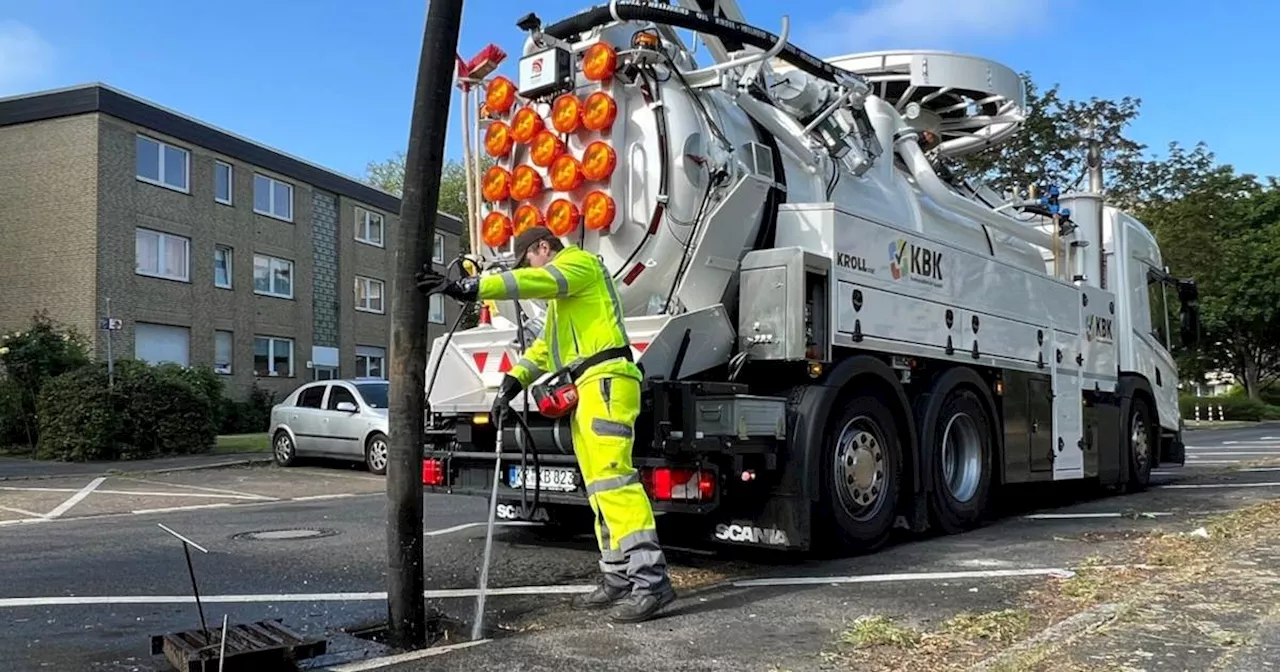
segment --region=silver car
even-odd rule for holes
[[[275,463],[289,467],[298,457],[315,456],[363,461],[371,473],[385,474],[388,462],[388,405],[389,381],[380,379],[319,380],[302,385],[273,407],[271,413],[271,433]]]

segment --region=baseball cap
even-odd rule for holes
[[[555,238],[555,236],[546,226],[534,226],[522,232],[516,237],[513,247],[517,269],[526,265],[525,255],[529,249],[540,241]]]

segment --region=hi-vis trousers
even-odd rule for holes
[[[635,594],[649,594],[665,589],[669,582],[665,558],[658,541],[652,508],[637,471],[632,464],[634,424],[640,409],[640,383],[632,378],[606,375],[579,383],[579,399],[571,421],[572,441],[578,465],[584,478],[589,501],[595,517],[595,531],[601,555],[600,566],[607,584],[615,588],[629,588]]]

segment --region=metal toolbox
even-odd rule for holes
[[[786,402],[785,398],[749,395],[700,396],[696,401],[696,431],[699,436],[734,436],[741,439],[764,436],[784,439],[786,432]]]

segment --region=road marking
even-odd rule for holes
[[[279,498],[232,490],[185,484],[178,484],[133,477],[123,477],[123,480],[129,480],[141,483],[145,483],[185,489],[189,489],[206,492],[236,495],[253,499],[266,500],[275,500]]]
[[[1252,440],[1238,440],[1222,441],[1220,445],[1224,446],[1239,445],[1254,445],[1274,443],[1274,438],[1264,437],[1262,439]]]
[[[51,519],[57,519],[81,501],[101,485],[107,479],[104,477],[98,477],[85,486],[59,505],[53,510],[46,514],[45,517]]]
[[[3,510],[19,514],[33,518],[39,518],[43,517],[43,514],[17,508],[4,506],[0,506],[0,510]]]
[[[1260,456],[1275,455],[1280,456],[1280,451],[1224,451],[1222,452],[1217,452],[1198,454],[1189,454],[1187,458],[1195,460],[1201,457],[1216,457],[1239,456]]]
[[[906,581],[932,581],[958,579],[1023,577],[1032,576],[1051,576],[1057,578],[1069,578],[1075,575],[1073,571],[1061,568],[1030,568],[1032,569],[955,571],[949,572],[897,573],[854,576],[832,577],[791,577],[739,580],[732,583],[733,587],[761,587],[774,586],[876,583]]]
[[[311,501],[335,499],[348,498],[358,496],[354,493],[339,493],[335,494],[326,494],[306,496],[292,498],[292,501]]]
[[[75,488],[55,488],[33,487],[0,486],[0,490],[11,491],[53,492],[68,492],[72,493],[80,491]]]
[[[1257,467],[1253,468],[1242,468],[1237,471],[1244,472],[1273,472],[1280,471],[1280,467]]]
[[[0,527],[6,526],[37,523],[52,522],[51,520],[43,517],[34,518],[0,521]]]
[[[424,532],[424,536],[438,536],[477,527],[483,527],[487,525],[486,521],[461,524],[446,528]],[[528,521],[501,521],[495,523],[495,526],[519,527],[536,526],[540,526],[542,523]]]
[[[1039,520],[1076,519],[1114,518],[1129,517],[1163,517],[1177,515],[1171,512],[1137,512],[1133,513],[1119,512],[1083,512],[1081,513],[1053,513],[1031,514],[1024,517],[1028,519]]]
[[[454,651],[492,642],[489,638],[437,647],[379,658],[322,668],[318,672],[365,672],[397,664],[445,654]]]
[[[1155,488],[1172,489],[1202,489],[1235,488],[1270,487],[1280,487],[1280,482],[1264,482],[1260,483],[1230,483],[1208,484],[1170,484],[1154,486]]]
[[[200,493],[165,492],[141,491],[100,490],[96,490],[94,494],[120,495],[133,496],[156,497],[181,497],[201,499],[225,499],[248,500],[262,500],[263,498],[254,496],[242,495]]]
[[[0,527],[21,522],[64,522],[93,521],[111,518],[127,517],[137,515],[133,512],[114,512],[116,513],[94,514],[64,518],[52,519],[42,518],[37,520],[11,521],[0,521]],[[288,504],[293,503],[297,500],[286,499],[282,500],[262,501],[254,501],[245,503],[231,504],[224,508],[245,508]],[[352,496],[356,497],[376,496],[384,493],[360,493]]]
[[[218,503],[214,504],[184,506],[133,510],[131,514],[141,514],[164,513],[217,508],[224,508],[233,506],[233,504],[227,503]]]
[[[8,598],[0,598],[0,608],[42,607],[47,606],[192,604],[196,601],[190,595],[128,595],[124,596],[63,596]],[[236,604],[253,603],[306,602],[382,601],[387,599],[387,592],[342,592],[336,593],[256,594],[201,596],[201,603]],[[597,588],[596,584],[586,585],[560,585],[489,588],[485,593],[490,596],[569,594],[589,593]],[[478,590],[473,588],[459,589],[425,590],[424,599],[468,598],[476,596]]]

